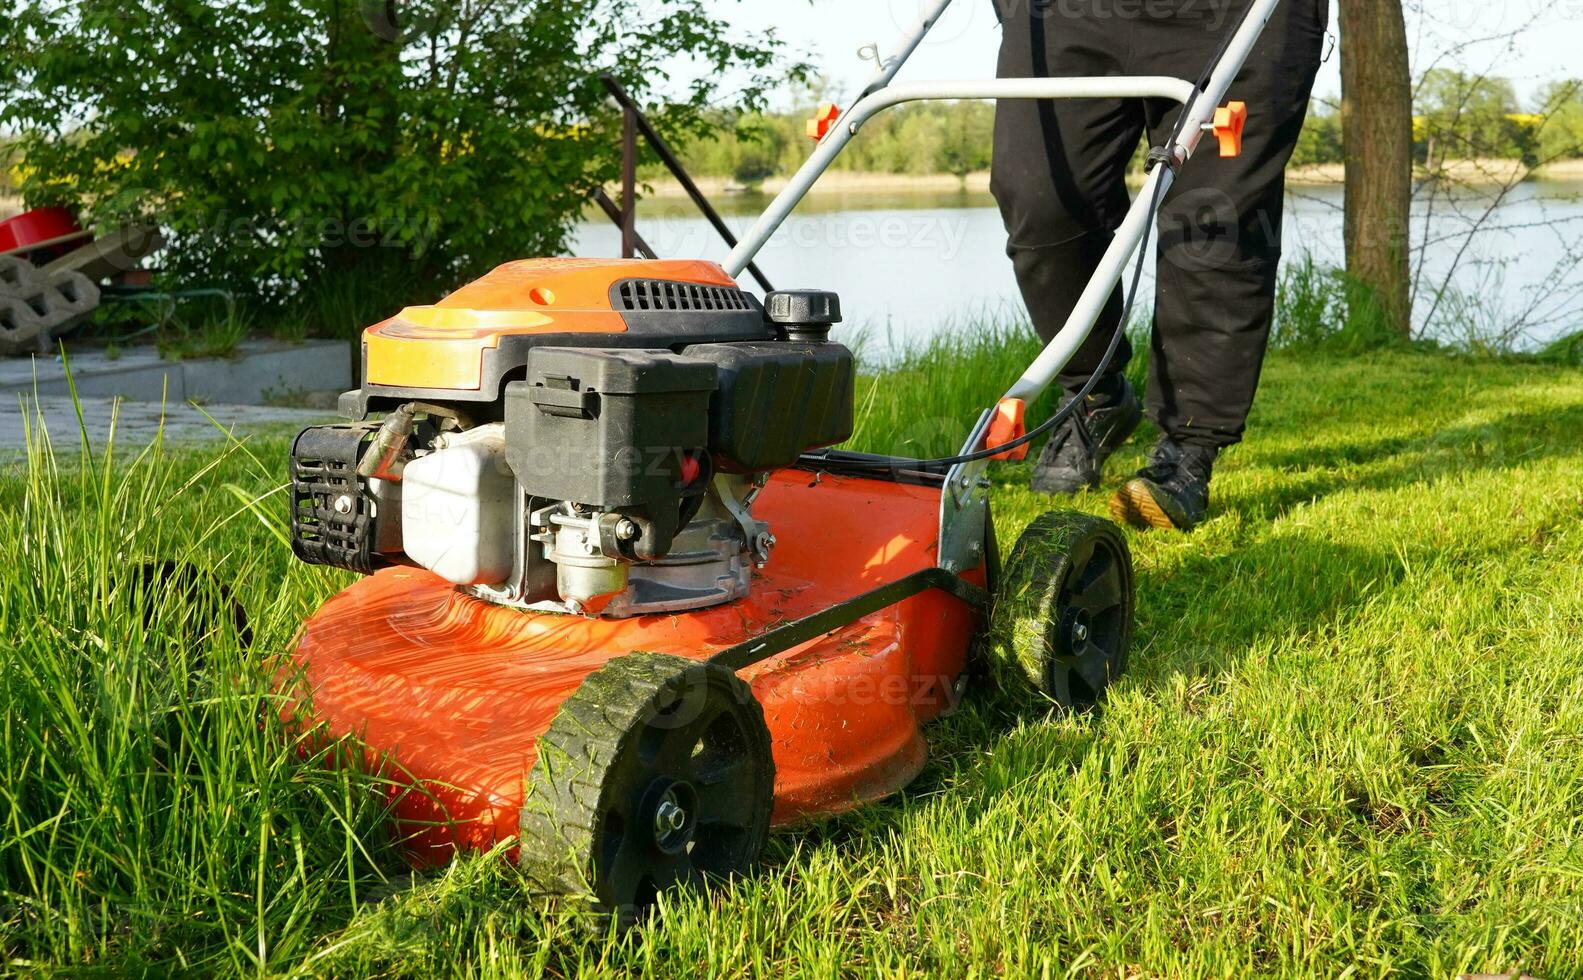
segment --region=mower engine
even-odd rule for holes
[[[418,565],[490,602],[594,616],[623,617],[700,608],[741,598],[776,544],[771,527],[754,517],[753,503],[772,471],[793,465],[804,452],[849,439],[853,422],[854,363],[849,349],[827,338],[841,314],[835,294],[813,291],[771,292],[763,304],[706,261],[558,260],[510,262],[432,306],[412,307],[364,332],[362,387],[341,397],[346,424],[306,428],[291,452],[293,551],[305,561],[369,573],[387,565]]]

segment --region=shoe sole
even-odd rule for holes
[[[1123,486],[1111,499],[1109,507],[1112,518],[1117,522],[1144,529],[1179,530],[1178,526],[1160,506],[1144,481],[1134,479]]]

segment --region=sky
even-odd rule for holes
[[[1435,64],[1460,64],[1461,68],[1511,78],[1521,98],[1528,99],[1544,82],[1583,73],[1576,65],[1577,51],[1583,47],[1583,0],[1407,0],[1409,45],[1413,53],[1415,74]],[[916,21],[922,0],[713,0],[720,16],[746,32],[774,28],[793,49],[807,53],[814,64],[832,80],[834,93],[855,92],[873,71],[856,56],[860,46],[877,42],[884,53],[894,51],[896,37]],[[992,76],[999,34],[990,0],[957,0],[904,70],[901,79],[944,79]],[[1317,96],[1333,99],[1340,93],[1339,56],[1332,53],[1316,85]],[[1340,0],[1331,0],[1333,36],[1335,7]],[[1117,0],[1092,0],[1103,5]]]

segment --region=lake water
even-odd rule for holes
[[[759,265],[777,287],[818,287],[840,293],[848,329],[866,329],[873,356],[982,316],[1021,317],[1021,302],[1005,248],[1005,234],[998,211],[987,192],[822,192],[806,200],[759,256]],[[1415,208],[1414,243],[1428,242],[1415,306],[1421,329],[1448,269],[1457,268],[1429,332],[1444,334],[1461,328],[1448,323],[1472,323],[1481,334],[1517,331],[1519,345],[1530,346],[1583,327],[1583,182],[1530,182],[1517,186],[1498,204],[1485,193],[1434,194],[1421,187]],[[1288,263],[1308,253],[1321,266],[1337,266],[1342,260],[1342,193],[1339,186],[1292,188],[1283,229],[1283,251]],[[722,259],[728,250],[686,200],[665,198],[641,202],[637,229],[661,256]],[[574,253],[593,257],[619,254],[619,234],[600,214],[579,226]],[[769,200],[760,194],[732,194],[715,201],[739,235]],[[1461,232],[1488,209],[1486,229],[1467,243]],[[1138,305],[1146,309],[1152,283],[1146,277]]]

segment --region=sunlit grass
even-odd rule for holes
[[[9,967],[80,964],[135,969],[147,964],[229,972],[303,961],[323,933],[351,915],[359,885],[379,879],[379,810],[378,796],[367,777],[319,765],[329,749],[311,751],[278,719],[282,702],[271,682],[271,662],[288,644],[302,616],[333,590],[331,580],[296,566],[279,536],[280,518],[242,506],[278,480],[280,445],[256,459],[243,446],[208,454],[166,452],[157,441],[124,457],[111,448],[96,452],[34,428],[25,463],[0,470],[0,501],[11,516],[0,542],[0,659],[0,930]],[[150,567],[153,561],[202,569],[201,578]],[[231,599],[245,607],[246,622],[238,622]]]
[[[340,975],[1066,975],[1450,975],[1524,970],[1547,978],[1583,973],[1583,525],[1583,371],[1404,351],[1353,358],[1313,351],[1272,355],[1247,442],[1221,459],[1210,520],[1193,536],[1129,534],[1139,574],[1138,638],[1128,674],[1098,714],[1011,719],[980,697],[930,731],[933,763],[905,795],[823,825],[774,836],[762,874],[707,896],[671,896],[653,922],[618,940],[590,940],[527,900],[505,862],[478,858],[410,882],[378,829],[379,787],[306,756],[274,714],[271,658],[289,649],[297,623],[347,579],[295,563],[278,534],[286,443],[278,438],[220,453],[153,449],[135,459],[86,456],[64,433],[0,475],[10,531],[0,542],[0,935],[9,969],[198,970]],[[954,451],[977,410],[1021,369],[1030,347],[1011,327],[987,340],[947,340],[860,392],[862,446],[923,454]],[[188,560],[229,585],[251,616],[252,644],[190,594],[144,594],[138,564],[144,556]],[[1103,514],[1104,492],[1061,503],[1029,493],[1025,465],[993,470],[1002,547],[1040,510],[1063,505]],[[1142,460],[1147,430],[1112,463],[1109,485]]]

